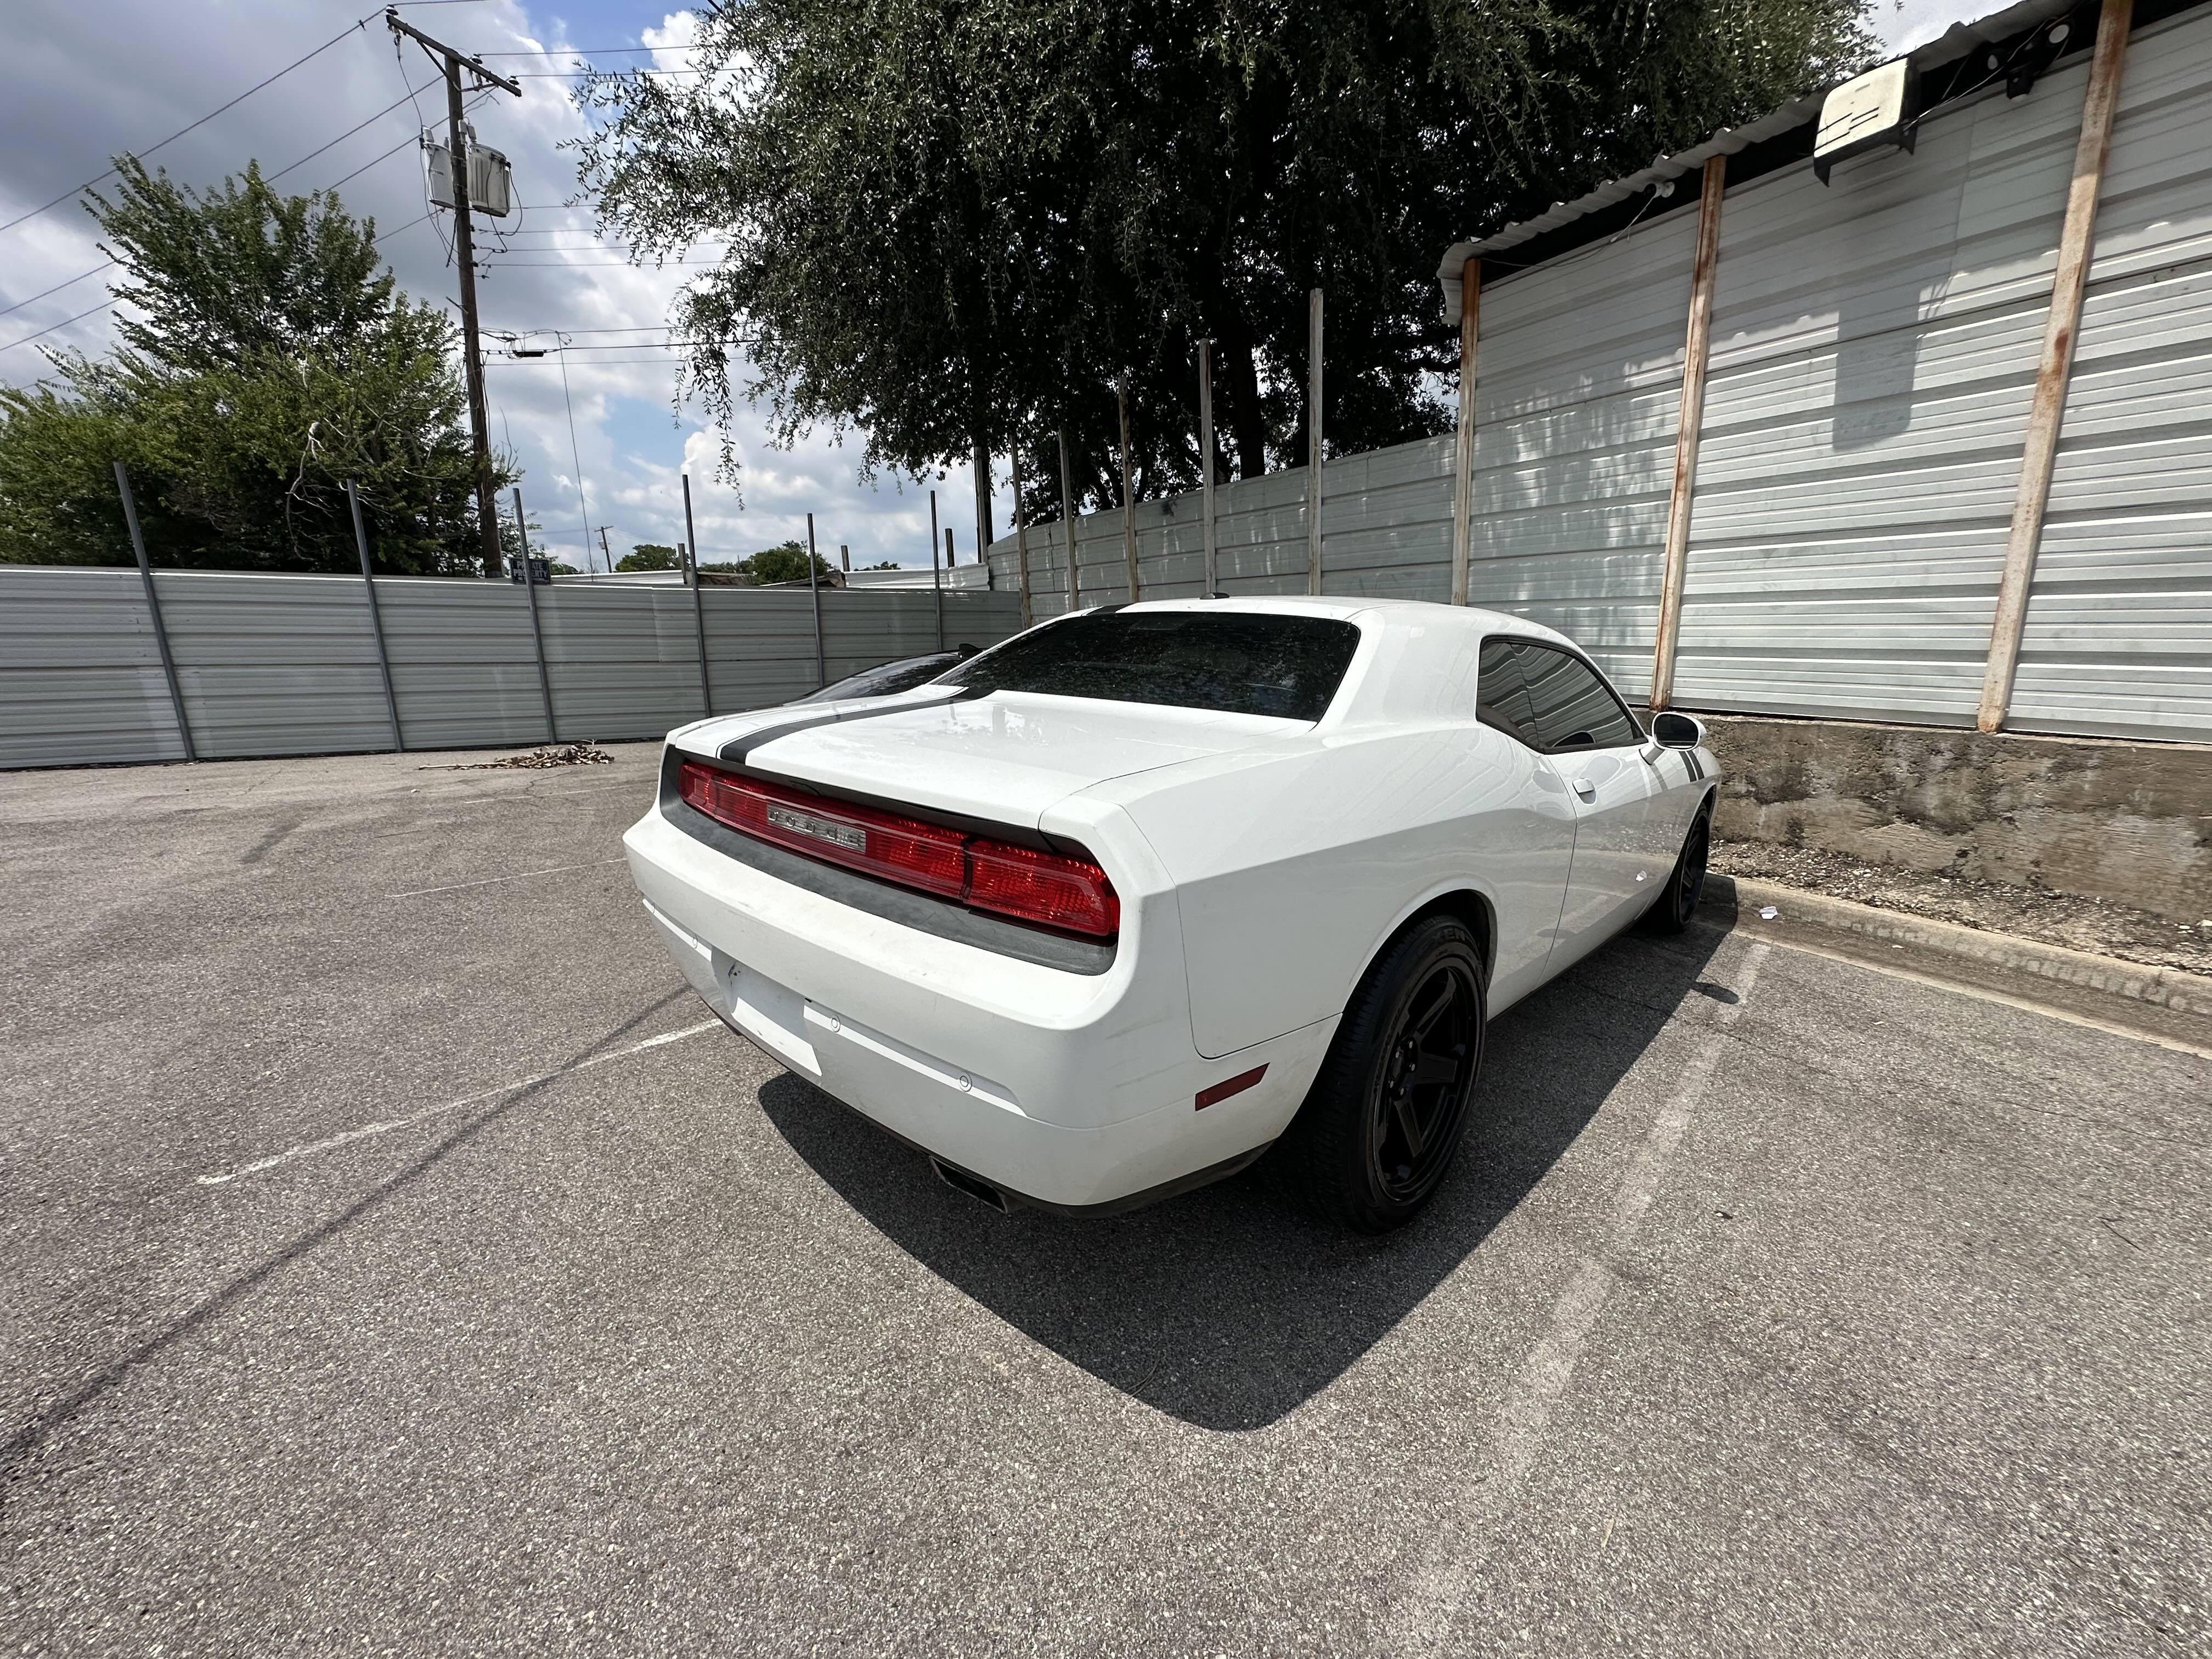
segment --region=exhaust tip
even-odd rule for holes
[[[1012,1206],[1004,1194],[991,1183],[943,1162],[933,1156],[929,1160],[937,1175],[948,1185],[976,1199],[1002,1214],[1010,1212]]]

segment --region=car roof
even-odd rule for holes
[[[1540,623],[1505,611],[1417,599],[1345,595],[1252,595],[1210,599],[1199,598],[1149,600],[1115,607],[1121,610],[1149,611],[1203,611],[1320,616],[1392,626],[1448,626],[1484,634],[1504,633],[1565,645],[1580,653],[1582,648],[1570,637]]]

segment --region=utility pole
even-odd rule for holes
[[[393,34],[414,38],[440,65],[447,84],[451,166],[465,356],[465,380],[469,400],[476,480],[475,488],[486,576],[496,578],[503,573],[489,449],[485,392],[479,349],[473,245],[461,78],[465,68],[475,79],[471,92],[495,87],[520,98],[520,84],[490,71],[479,61],[421,32],[399,16],[396,8],[386,8],[386,20]]]
[[[604,559],[610,573],[613,572],[614,565],[608,544],[606,533],[611,526],[602,526],[596,529],[601,544]]]

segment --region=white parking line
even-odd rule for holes
[[[1604,1259],[1586,1254],[1577,1273],[1554,1301],[1547,1327],[1517,1371],[1492,1433],[1496,1472],[1480,1484],[1455,1516],[1443,1517],[1396,1609],[1397,1652],[1430,1655],[1445,1650],[1455,1619],[1547,1435],[1553,1413],[1571,1383],[1585,1344],[1614,1283],[1615,1275]],[[1747,1001],[1770,947],[1762,940],[1751,945],[1734,987],[1738,1000],[1723,1006],[1620,1182],[1609,1225],[1599,1249],[1608,1256],[1627,1247],[1653,1203],[1705,1088],[1726,1049],[1727,1034]]]
[[[398,1118],[372,1122],[223,1171],[196,1176],[198,1185],[219,1186],[313,1155],[413,1126],[433,1117],[489,1101],[575,1073],[668,1044],[712,1029],[723,1029],[720,1019],[709,1019],[695,1025],[649,1038],[620,1049],[589,1056],[507,1085],[430,1106]]]
[[[471,889],[534,877],[598,867],[626,862],[623,857],[532,871],[516,872],[499,877],[429,888],[384,894],[385,898],[400,898],[425,896]]]

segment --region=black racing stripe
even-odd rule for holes
[[[830,710],[807,714],[757,729],[728,741],[717,752],[719,757],[742,764],[751,751],[785,737],[823,726],[943,707],[988,694],[983,690],[963,687],[953,696],[930,702],[909,702],[884,708],[854,710]]]

